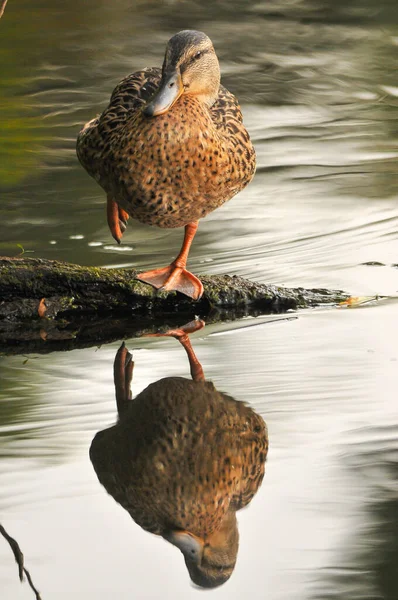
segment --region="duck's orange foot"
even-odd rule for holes
[[[121,230],[122,234],[123,234],[126,229],[127,225],[127,222],[129,218],[129,214],[121,208],[119,206],[118,214],[119,212],[119,226]]]
[[[127,222],[129,215],[114,201],[112,197],[108,195],[107,198],[107,215],[108,225],[110,229],[111,233],[113,237],[119,245],[121,243],[121,239],[126,228]]]
[[[205,379],[204,373],[201,364],[197,358],[192,347],[189,337],[190,334],[200,330],[205,326],[205,322],[197,317],[195,320],[188,323],[183,326],[176,329],[170,329],[163,333],[147,334],[143,337],[173,337],[181,343],[187,354],[189,361],[191,374],[193,381],[204,381]]]
[[[203,286],[200,280],[186,269],[175,266],[173,263],[167,267],[138,274],[137,279],[149,284],[158,289],[169,291],[173,290],[178,291],[195,300],[199,299],[202,295],[204,290]]]
[[[165,335],[174,337],[178,339],[184,336],[197,332],[205,327],[205,322],[196,316],[195,320],[191,321],[188,323],[174,330],[171,329],[166,332]]]
[[[189,334],[197,332],[205,327],[205,322],[197,316],[194,320],[176,329],[170,329],[162,333],[158,333],[144,334],[143,338],[144,337],[173,337],[179,340],[186,338]]]

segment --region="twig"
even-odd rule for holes
[[[0,18],[2,17],[8,0],[0,0]]]
[[[0,523],[0,532],[3,536],[8,542],[11,548],[18,566],[19,574],[19,578],[22,583],[25,574],[28,582],[36,597],[36,600],[42,600],[40,594],[33,584],[29,571],[25,568],[24,563],[24,556],[16,540],[9,535]]]

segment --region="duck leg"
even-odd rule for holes
[[[132,400],[131,383],[133,374],[134,364],[131,353],[128,350],[123,342],[116,355],[114,363],[114,382],[117,407],[119,416],[128,409],[128,402]]]
[[[129,215],[113,200],[112,196],[108,194],[107,197],[107,219],[110,230],[113,237],[119,245],[121,243],[121,239],[126,228],[127,222]]]
[[[196,300],[202,296],[203,292],[203,286],[200,280],[186,269],[186,265],[189,252],[192,242],[198,227],[198,221],[187,224],[185,227],[184,239],[181,250],[176,259],[167,267],[138,274],[136,278],[149,284],[156,288],[169,291],[174,290],[178,291]]]
[[[164,333],[152,334],[146,334],[145,337],[173,337],[181,343],[187,354],[190,366],[190,370],[193,381],[204,381],[205,379],[203,369],[193,349],[189,338],[189,334],[198,331],[204,327],[205,325],[204,321],[197,319],[177,329],[170,329]]]

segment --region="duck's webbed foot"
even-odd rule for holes
[[[138,274],[137,279],[151,285],[157,289],[168,291],[178,291],[195,300],[199,299],[203,293],[203,286],[200,280],[190,272],[184,268],[176,266],[174,261],[169,266]]]
[[[196,319],[183,326],[175,329],[171,329],[163,333],[151,334],[146,334],[145,337],[173,337],[181,343],[187,354],[189,360],[191,376],[194,381],[204,381],[205,379],[203,369],[193,349],[188,335],[200,330],[205,326],[205,322],[200,319]]]
[[[200,280],[186,269],[186,265],[190,247],[198,226],[198,222],[193,222],[186,225],[184,239],[181,250],[177,257],[169,266],[162,268],[153,270],[139,274],[137,278],[142,281],[148,283],[157,289],[171,291],[173,290],[178,291],[196,300],[202,296],[204,289]]]
[[[205,327],[205,323],[202,319],[196,318],[195,319],[184,325],[175,329],[168,330],[164,333],[154,334],[147,334],[150,336],[158,337],[163,336],[174,337],[180,341],[182,338],[186,338],[189,334],[199,331]]]
[[[113,199],[109,194],[107,197],[107,217],[108,225],[110,229],[112,235],[118,244],[120,245],[122,237],[127,225],[127,221],[129,217],[128,213],[121,208]]]

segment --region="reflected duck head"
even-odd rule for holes
[[[188,94],[193,96],[210,107],[215,101],[218,95],[220,83],[220,69],[218,60],[211,40],[202,32],[190,30],[184,30],[174,35],[168,42],[162,69],[162,77],[159,88],[152,99],[148,102],[143,111],[145,115],[151,117],[167,113],[182,94]]]
[[[203,538],[199,537],[188,531],[173,531],[163,537],[180,549],[184,556],[185,562],[192,582],[201,588],[215,588],[225,583],[231,576],[235,567],[239,544],[239,536],[235,511],[230,511],[225,518],[220,528],[213,533]]]

